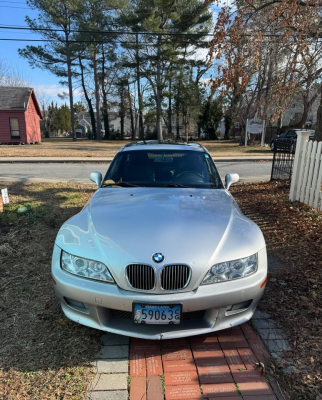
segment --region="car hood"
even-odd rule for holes
[[[128,289],[124,275],[125,267],[132,263],[151,264],[157,269],[168,264],[187,264],[192,267],[193,275],[189,288],[197,287],[209,268],[216,263],[246,257],[257,252],[266,245],[259,227],[243,215],[232,197],[226,190],[178,188],[107,188],[98,190],[82,211],[64,224],[58,233],[56,244],[66,251],[79,256],[103,262],[111,271],[119,286]],[[157,252],[163,253],[165,259],[160,265],[152,262],[152,255]]]

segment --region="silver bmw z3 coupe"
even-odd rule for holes
[[[209,152],[202,145],[194,143],[173,144],[146,141],[126,145],[119,150],[104,177],[98,172],[93,172],[89,178],[97,184],[97,190],[81,211],[62,225],[58,233],[54,246],[52,262],[52,276],[56,293],[66,316],[73,321],[101,330],[145,339],[167,339],[208,333],[242,324],[251,318],[263,293],[267,277],[267,259],[265,241],[258,226],[243,215],[229,191],[229,186],[239,180],[238,174],[226,174],[224,186]]]

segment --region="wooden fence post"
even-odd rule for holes
[[[302,161],[305,156],[303,153],[303,149],[307,146],[305,146],[306,142],[309,138],[310,134],[310,132],[306,131],[299,131],[297,132],[297,136],[296,151],[294,161],[292,177],[290,190],[289,199],[292,202],[296,200],[296,196],[299,190],[298,185],[300,177],[300,173]]]

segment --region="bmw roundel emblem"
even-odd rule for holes
[[[164,257],[162,253],[155,253],[152,257],[153,261],[157,263],[161,263],[164,259]]]

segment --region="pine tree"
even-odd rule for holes
[[[37,10],[39,14],[36,20],[26,17],[26,21],[32,31],[39,33],[41,30],[41,35],[46,39],[51,40],[44,45],[35,46],[29,45],[23,49],[19,49],[19,54],[27,59],[32,68],[37,67],[48,70],[58,77],[67,77],[68,81],[70,110],[74,110],[73,101],[73,89],[72,76],[73,62],[75,59],[75,50],[76,46],[73,42],[74,38],[74,34],[72,31],[78,15],[82,10],[84,3],[82,0],[69,0],[65,1],[59,0],[28,0],[28,5],[33,9]],[[71,113],[71,128],[73,139],[76,140],[74,113]]]
[[[208,28],[211,18],[208,8],[208,4],[202,1],[196,0],[133,0],[128,12],[120,19],[123,24],[130,26],[133,32],[137,32],[138,38],[136,46],[125,46],[130,50],[131,60],[133,62],[139,63],[140,77],[144,77],[149,83],[152,90],[155,102],[157,115],[157,121],[156,126],[159,141],[163,139],[162,124],[163,113],[162,110],[162,103],[164,98],[165,90],[168,84],[171,70],[175,70],[180,60],[183,56],[189,46],[193,46],[196,42],[202,40]],[[169,36],[168,33],[177,33],[179,36]]]
[[[105,63],[109,58],[108,55],[110,49],[115,46],[114,41],[118,35],[109,33],[114,25],[114,18],[113,11],[117,8],[126,6],[127,0],[84,0],[84,4],[83,13],[78,16],[78,24],[81,32],[78,36],[79,38],[89,42],[86,53],[90,57],[93,74],[95,97],[97,139],[101,140],[101,89],[105,92],[102,83],[105,79],[105,72],[107,71]],[[103,92],[103,109],[105,126],[105,130],[109,136],[109,128],[107,108],[106,96]],[[106,41],[106,45],[102,45],[102,41]]]

